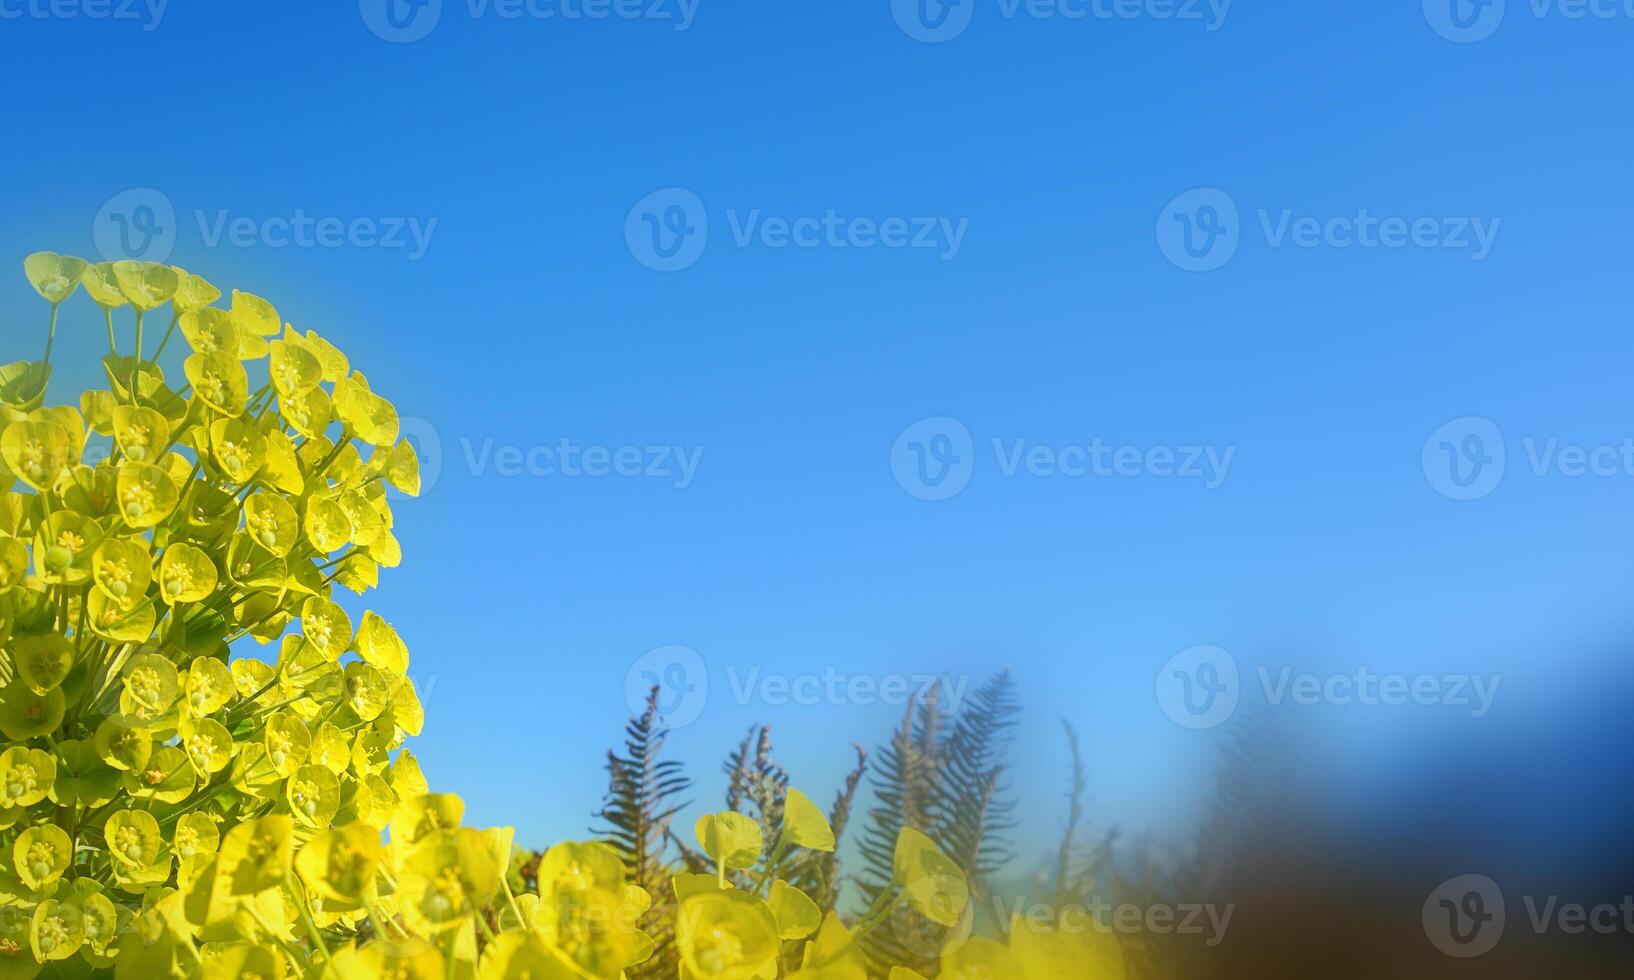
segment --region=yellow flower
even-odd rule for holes
[[[109,816],[104,827],[104,837],[112,858],[130,868],[146,868],[155,864],[163,855],[164,842],[157,820],[145,810],[119,810]]]
[[[152,581],[152,560],[144,540],[109,537],[103,540],[92,554],[92,576],[97,585],[108,597],[121,604],[131,603],[145,595]]]
[[[158,411],[147,406],[117,405],[110,410],[114,438],[122,453],[129,459],[140,462],[156,462],[169,443],[170,427],[168,420]]]
[[[485,950],[481,966],[478,972],[478,980],[580,980],[582,974],[564,960],[561,954],[535,935],[525,932],[509,932],[497,937]]]
[[[113,715],[101,721],[93,736],[92,744],[99,757],[112,768],[123,771],[140,770],[146,766],[152,754],[152,743],[146,734],[137,728],[133,722]]]
[[[292,817],[282,814],[273,814],[234,825],[223,839],[218,854],[218,872],[225,880],[229,895],[251,895],[281,884],[290,871],[295,841]]]
[[[74,458],[70,432],[57,422],[41,420],[12,422],[0,436],[0,454],[9,470],[34,490],[41,492],[51,489],[62,472]]]
[[[30,283],[43,298],[54,305],[63,302],[77,289],[87,264],[83,259],[60,255],[54,252],[42,251],[27,256],[24,261],[25,274]]]
[[[317,356],[310,351],[298,337],[291,332],[284,340],[270,341],[270,378],[275,389],[282,398],[298,398],[317,388],[323,377],[323,367]]]
[[[280,558],[288,555],[299,539],[301,531],[300,519],[293,506],[281,495],[269,492],[256,492],[246,498],[243,508],[245,516],[245,527],[258,544]]]
[[[677,941],[685,968],[700,980],[751,980],[776,959],[780,948],[779,926],[770,909],[759,899],[734,889],[694,895],[680,905],[677,923]]]
[[[19,679],[37,695],[44,695],[61,684],[73,667],[75,646],[65,637],[55,633],[23,637],[16,640],[13,645],[12,658]]]
[[[949,928],[957,925],[968,903],[969,895],[968,885],[962,870],[941,852],[933,842],[921,832],[905,826],[899,835],[894,854],[894,871],[896,883],[904,887],[908,901],[913,908],[932,922]]]
[[[233,752],[232,735],[224,725],[213,719],[206,718],[187,723],[181,733],[182,746],[189,762],[200,776],[207,777],[223,770],[230,763]],[[205,661],[211,663],[220,663],[217,661]]]
[[[141,462],[127,461],[118,467],[117,491],[118,503],[121,515],[127,524],[134,529],[145,529],[154,527],[165,520],[179,503],[179,491],[167,472],[159,466]]]
[[[172,301],[175,309],[183,313],[202,309],[208,307],[222,296],[221,290],[201,277],[187,272],[179,267],[172,267],[178,279],[178,286]]]
[[[395,629],[381,617],[371,611],[366,611],[356,639],[358,652],[366,663],[391,675],[402,676],[407,671],[409,656],[406,646]]]
[[[115,282],[130,304],[140,311],[152,310],[169,301],[175,294],[179,285],[179,279],[174,269],[159,263],[126,260],[113,263]]]
[[[376,877],[382,854],[379,831],[373,827],[359,822],[337,829],[321,830],[302,846],[296,858],[296,868],[302,879],[313,892],[327,900],[342,902],[372,901],[376,891]]]
[[[179,675],[173,663],[159,654],[143,653],[130,658],[123,671],[124,679],[119,702],[121,711],[134,725],[152,725],[169,715],[180,697],[181,691]]]
[[[415,843],[404,861],[399,891],[405,902],[404,910],[414,924],[430,932],[441,932],[458,927],[486,903],[499,889],[501,869],[487,841],[481,832],[469,827],[430,833]]]
[[[724,870],[741,870],[751,868],[758,861],[763,847],[763,835],[759,823],[747,816],[731,811],[702,816],[696,824],[695,833],[706,854]]]
[[[406,798],[400,804],[389,822],[393,843],[413,844],[430,835],[459,827],[464,813],[464,801],[455,794],[425,794]]]
[[[109,310],[127,305],[130,301],[121,288],[112,262],[102,262],[87,265],[82,273],[81,281],[87,292],[98,305]]]
[[[275,336],[279,333],[281,320],[271,303],[255,295],[234,289],[231,298],[231,314],[235,323],[243,334],[261,337]]]
[[[13,846],[13,865],[19,878],[28,888],[38,891],[61,877],[70,864],[73,854],[73,843],[65,831],[53,824],[42,824],[27,828],[18,837]]]
[[[208,816],[201,812],[186,813],[179,819],[172,838],[172,847],[177,856],[184,859],[199,855],[213,854],[219,845],[220,835],[215,822]]]
[[[940,980],[1009,980],[1013,978],[1027,977],[1031,980],[1031,976],[1024,972],[1020,962],[1008,948],[990,940],[982,938],[976,938],[959,945],[957,949],[943,956],[941,962]]]
[[[184,684],[184,691],[189,709],[194,716],[202,718],[223,708],[234,694],[234,685],[230,671],[221,661],[212,657],[198,657],[191,662]]]
[[[223,354],[236,360],[240,350],[239,334],[229,311],[207,306],[185,312],[180,317],[178,323],[183,337],[196,354]]]
[[[236,417],[243,412],[249,391],[247,374],[242,364],[236,357],[221,351],[215,351],[208,353],[196,353],[188,357],[184,363],[184,371],[193,388],[194,397],[212,410],[226,416]]]
[[[36,908],[32,917],[30,934],[31,948],[36,958],[45,961],[63,960],[74,955],[86,941],[84,917],[79,906],[54,900],[44,901]]]
[[[309,827],[324,827],[333,819],[339,807],[341,788],[336,774],[323,765],[305,765],[296,770],[288,779],[286,793],[289,806],[298,821]]]
[[[219,420],[210,427],[211,449],[214,462],[233,484],[248,484],[266,462],[267,440],[250,422],[236,418]]]
[[[301,620],[303,636],[330,661],[338,661],[352,643],[353,631],[349,617],[339,605],[325,598],[315,596],[306,600],[302,608]]]

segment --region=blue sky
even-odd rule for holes
[[[465,794],[474,820],[516,824],[535,843],[583,833],[627,709],[627,676],[651,649],[693,649],[708,685],[698,718],[672,736],[709,802],[719,798],[718,761],[753,722],[771,723],[796,783],[827,799],[852,758],[848,742],[881,743],[901,709],[855,692],[807,706],[740,689],[752,678],[980,678],[1011,667],[1027,708],[1015,774],[1031,833],[1053,830],[1064,776],[1063,718],[1086,738],[1098,821],[1185,832],[1221,731],[1174,724],[1156,691],[1170,657],[1202,643],[1229,651],[1251,700],[1258,671],[1503,676],[1490,710],[1325,703],[1295,711],[1325,736],[1315,766],[1348,792],[1372,799],[1425,761],[1413,733],[1476,741],[1562,719],[1603,668],[1590,649],[1623,627],[1632,558],[1624,536],[1634,469],[1619,453],[1634,429],[1627,381],[1630,115],[1620,101],[1634,17],[1575,17],[1540,0],[1479,14],[1463,34],[1431,4],[1197,4],[1200,19],[1160,18],[1164,3],[1034,5],[962,0],[941,44],[910,4],[467,4],[398,9],[406,43],[376,3],[130,5],[116,16],[3,0],[0,67],[12,89],[0,256],[145,247],[216,282],[269,296],[287,320],[335,339],[441,461],[436,485],[398,513],[407,560],[369,601],[409,639],[431,722],[415,745],[436,785]],[[9,359],[35,356],[37,303],[18,277],[0,298]],[[1432,461],[1492,456],[1498,433],[1504,478],[1472,501]],[[623,460],[642,476],[563,474],[562,445]],[[101,343],[89,306],[65,318],[64,361]],[[915,480],[919,459],[940,467],[953,453],[962,490]],[[1099,445],[1127,474],[1071,476]],[[1602,451],[1600,472],[1574,476],[1565,446]],[[1197,476],[1171,475],[1194,451],[1229,463]]]

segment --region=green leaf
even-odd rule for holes
[[[800,890],[779,879],[774,882],[770,893],[769,904],[778,923],[782,940],[802,940],[816,931],[822,923],[822,913],[816,904]]]
[[[728,811],[701,817],[696,826],[696,835],[708,856],[729,870],[744,870],[752,867],[758,860],[763,847],[763,837],[759,824],[745,815]]]
[[[836,838],[827,818],[810,799],[798,790],[790,789],[786,795],[781,838],[781,844],[803,847],[818,852],[832,853],[836,847]]]

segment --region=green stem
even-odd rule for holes
[[[153,356],[154,363],[157,363],[172,336],[179,320],[180,312],[175,312],[161,341]]]
[[[52,357],[55,335],[57,328],[58,313],[60,304],[54,302],[51,307],[47,341],[43,360],[45,364],[49,365]]]
[[[131,371],[129,391],[133,405],[138,403],[138,395],[137,382],[139,375],[143,342],[143,311],[139,308],[135,308],[135,349],[133,363]]]
[[[115,339],[115,332],[111,307],[103,307],[104,310],[110,355],[117,355],[117,349]]]
[[[326,971],[330,964],[330,953],[322,938],[310,906],[310,899],[305,890],[291,873],[287,882],[288,889],[299,898],[298,908],[311,940],[320,952]]]

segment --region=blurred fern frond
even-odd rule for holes
[[[608,751],[609,790],[597,816],[602,823],[592,831],[617,850],[627,866],[631,882],[647,890],[654,900],[641,925],[655,938],[660,955],[631,970],[630,980],[645,980],[673,976],[677,968],[672,961],[674,946],[672,941],[674,893],[669,881],[672,870],[664,858],[673,816],[687,804],[676,801],[692,786],[679,761],[660,760],[667,732],[658,712],[659,687],[652,688],[643,713],[626,725],[626,755]]]
[[[945,852],[965,871],[974,895],[984,894],[984,879],[999,870],[1010,855],[1007,836],[1014,827],[1014,803],[1002,779],[1019,711],[1011,676],[1007,670],[984,685],[951,715],[943,706],[939,684],[906,711],[902,725],[879,754],[873,784],[876,799],[861,845],[864,867],[857,884],[870,907],[893,888],[893,853],[897,836],[905,826],[917,829],[944,843]],[[907,965],[926,973],[938,930],[907,909],[900,909],[890,928],[874,930],[866,941],[868,955],[877,964]]]

